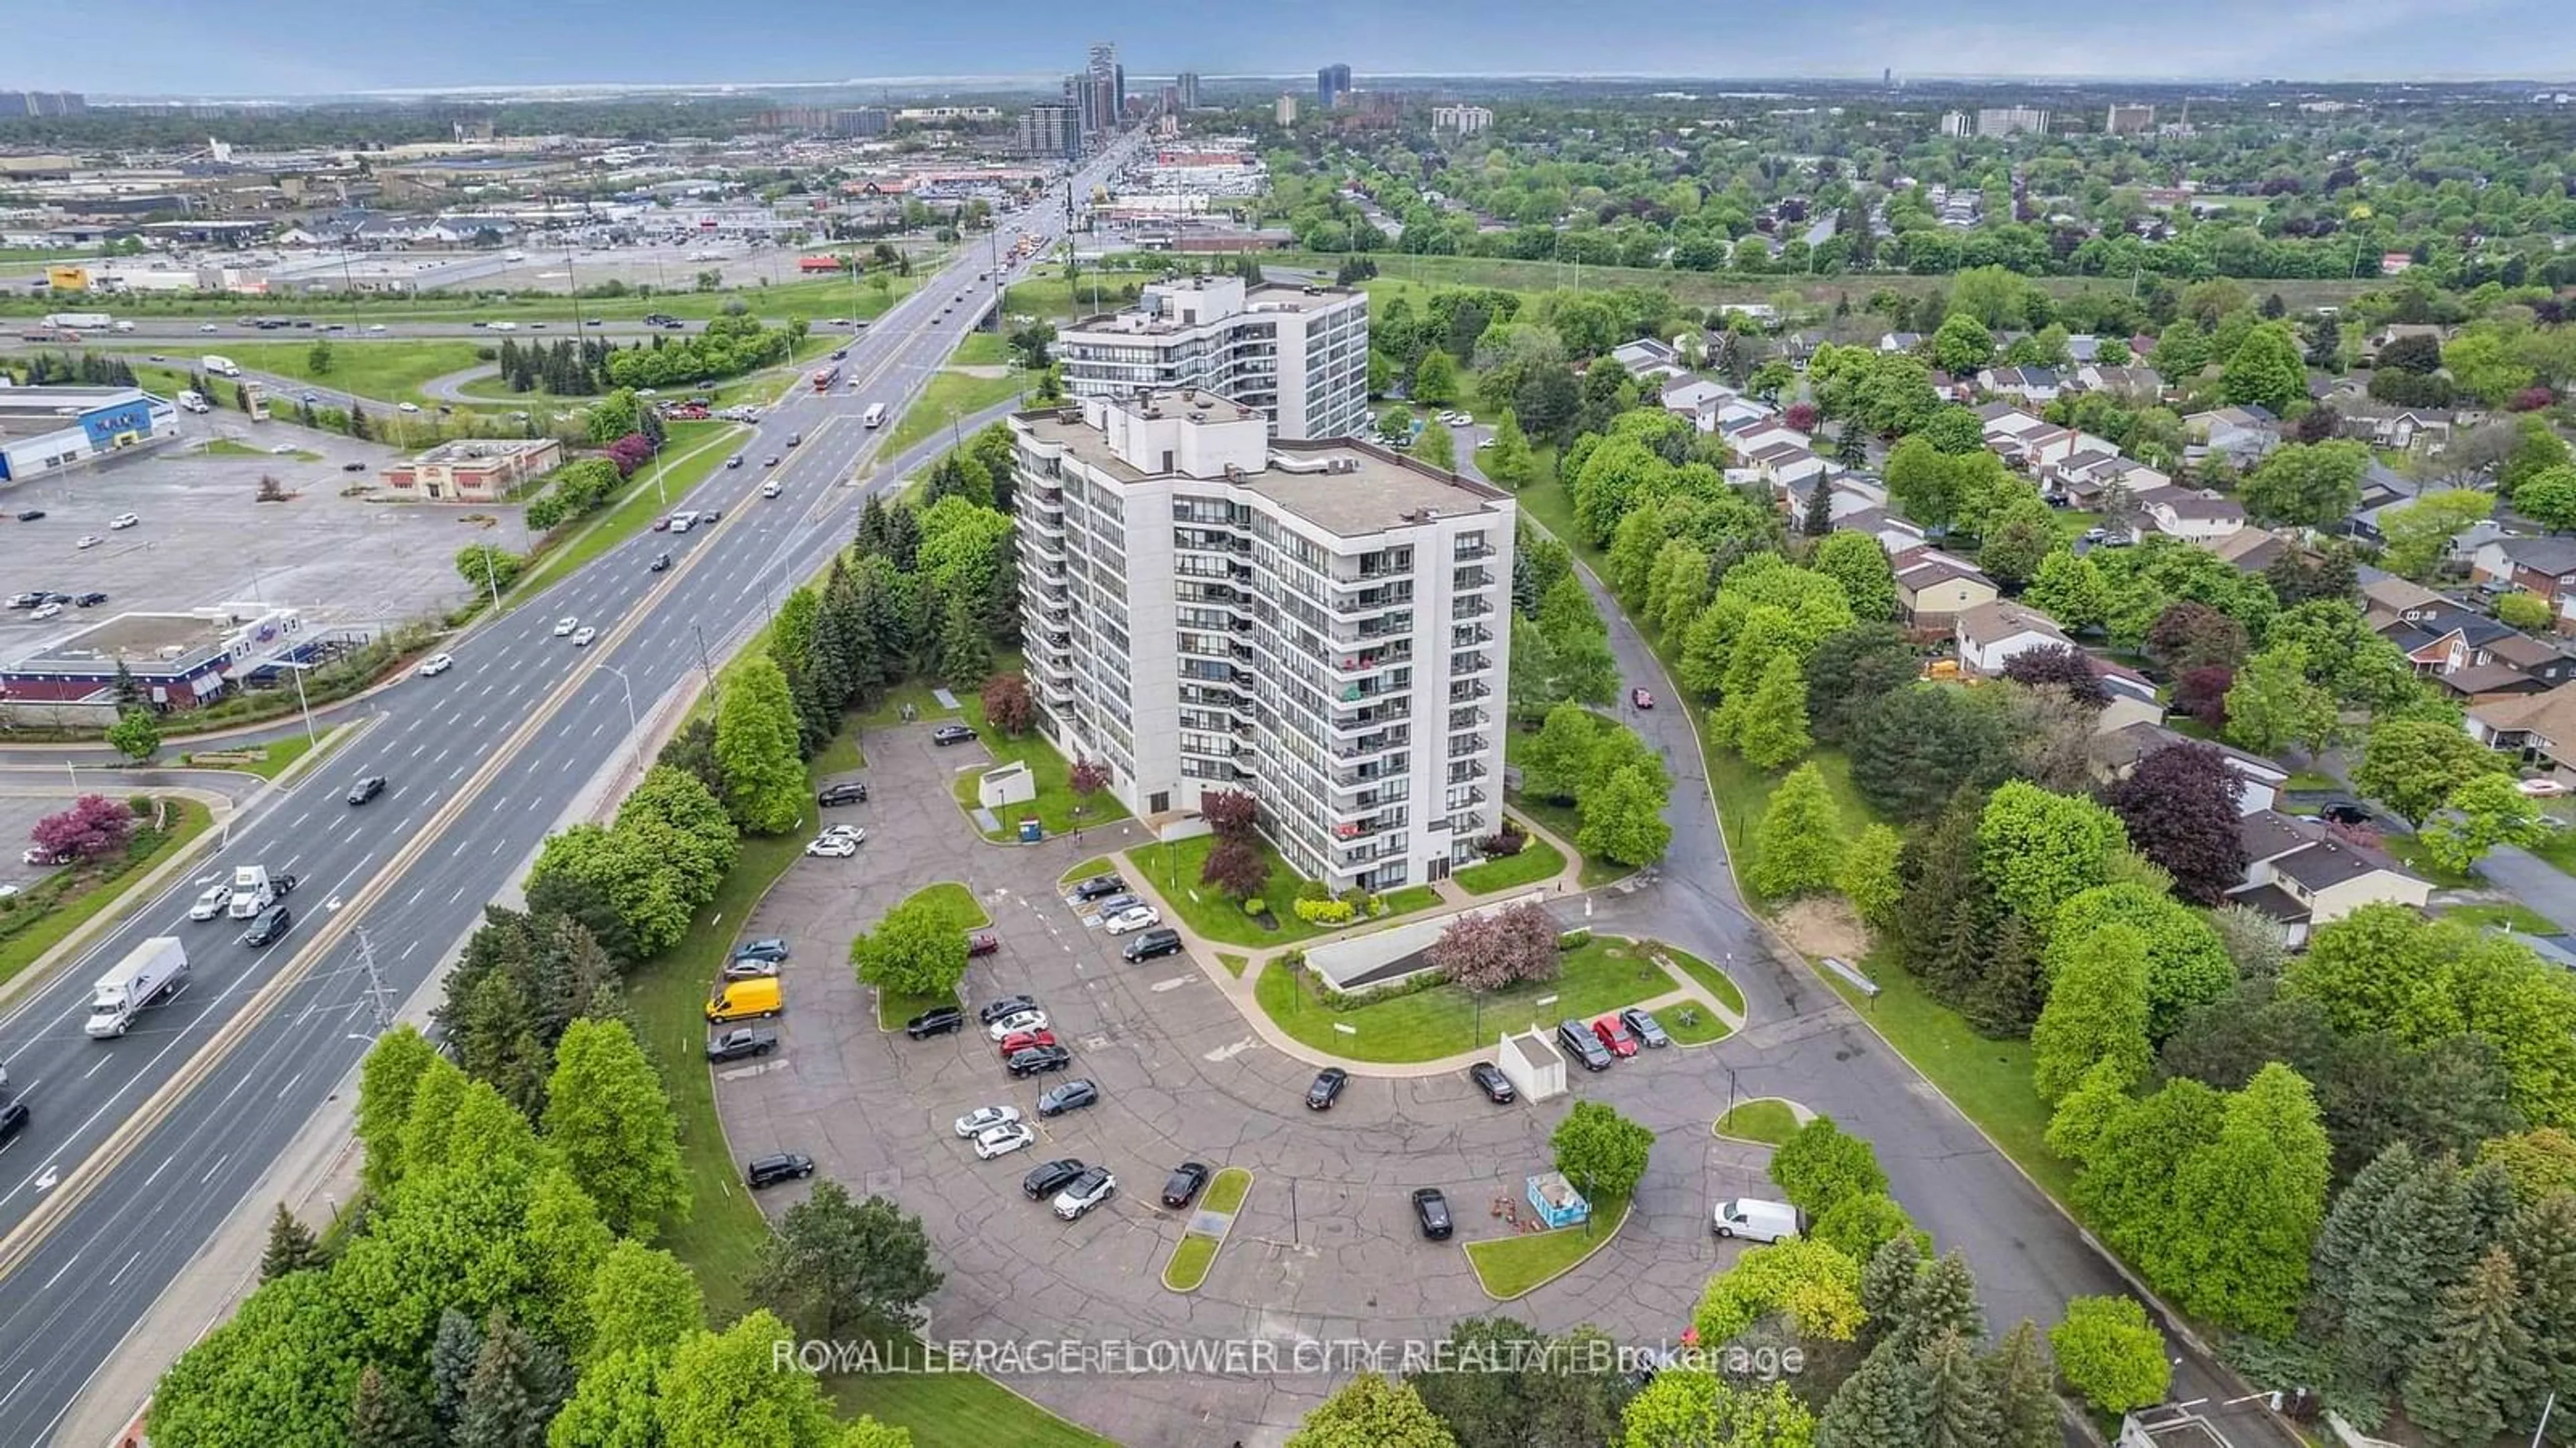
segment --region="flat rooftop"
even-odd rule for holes
[[[32,387],[0,387],[0,439],[40,436],[76,427],[78,416],[101,407],[130,401],[146,395],[133,387],[68,385]]]
[[[552,439],[508,440],[461,439],[443,443],[408,460],[411,465],[449,465],[484,460],[511,458],[556,446]]]
[[[1077,319],[1064,329],[1067,333],[1095,332],[1116,335],[1165,335],[1183,332],[1248,315],[1279,311],[1318,312],[1362,295],[1356,289],[1335,287],[1308,288],[1267,283],[1245,288],[1244,311],[1206,322],[1186,324],[1171,316],[1150,314],[1135,308]],[[1187,288],[1193,279],[1154,285]]]
[[[79,670],[122,658],[131,663],[158,660],[164,650],[192,651],[222,646],[235,627],[227,620],[184,614],[133,613],[120,615],[93,626],[13,665],[18,672],[40,672],[50,669]]]

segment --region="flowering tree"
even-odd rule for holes
[[[134,816],[128,807],[98,794],[79,797],[70,809],[40,819],[30,834],[33,845],[56,856],[86,861],[98,859],[124,848],[134,827]]]
[[[1471,991],[1485,992],[1518,982],[1553,979],[1559,967],[1559,933],[1554,919],[1537,902],[1526,902],[1500,911],[1462,916],[1451,923],[1428,950],[1428,959],[1449,981]]]
[[[1236,790],[1210,792],[1202,796],[1200,809],[1212,832],[1221,840],[1247,839],[1254,832],[1258,812],[1256,799],[1247,792]]]
[[[1034,705],[1025,677],[1016,673],[1004,673],[987,680],[982,690],[981,699],[987,723],[1007,736],[1017,737],[1026,733],[1034,722]]]
[[[1069,772],[1068,785],[1081,804],[1077,806],[1077,813],[1088,806],[1090,798],[1110,783],[1110,769],[1103,761],[1079,757],[1072,765]]]

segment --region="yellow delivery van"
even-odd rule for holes
[[[705,1008],[705,1017],[711,1024],[778,1015],[784,1006],[779,980],[773,977],[751,979],[720,982]]]

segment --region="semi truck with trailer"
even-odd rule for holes
[[[233,891],[227,913],[233,919],[250,920],[295,889],[297,877],[291,874],[272,875],[262,865],[236,866],[233,882]]]

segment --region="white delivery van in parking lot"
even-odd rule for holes
[[[1806,1215],[1788,1204],[1756,1199],[1735,1199],[1719,1202],[1713,1209],[1713,1232],[1720,1237],[1741,1238],[1763,1244],[1801,1236],[1807,1225]]]

